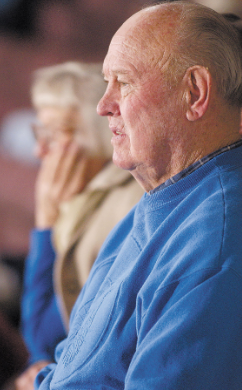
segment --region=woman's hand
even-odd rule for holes
[[[34,381],[37,375],[41,370],[43,368],[49,364],[51,363],[51,362],[43,360],[40,361],[33,364],[27,369],[16,379],[15,384],[15,390],[34,390]]]

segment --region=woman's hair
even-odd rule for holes
[[[112,149],[110,141],[111,137],[111,133],[109,129],[107,119],[99,116],[96,111],[97,103],[103,95],[105,90],[105,85],[101,71],[101,64],[73,62],[68,62],[51,66],[39,69],[34,72],[31,90],[31,97],[33,106],[37,110],[43,107],[51,106],[65,109],[68,108],[76,108],[80,114],[80,125],[77,129],[77,134],[83,132],[87,135],[88,141],[87,147],[92,154],[102,156],[111,157],[112,153]]]
[[[177,26],[174,32],[174,39],[171,47],[171,51],[169,75],[174,81],[183,76],[185,71],[190,67],[196,65],[207,67],[216,81],[217,88],[223,98],[231,105],[242,106],[242,53],[238,33],[231,23],[222,16],[210,8],[199,4],[180,1],[176,1],[168,4],[167,3],[168,11],[173,11],[177,17]]]

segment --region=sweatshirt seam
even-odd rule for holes
[[[179,282],[189,278],[198,273],[206,270],[215,271],[227,270],[230,271],[238,277],[242,279],[242,275],[233,268],[230,266],[223,266],[221,267],[208,267],[202,268],[187,275],[172,281],[157,289],[156,290],[154,294],[154,298],[157,296],[160,291],[166,289],[166,288],[175,284],[179,283]],[[144,319],[148,311],[148,309],[147,309],[141,318]],[[197,284],[195,288],[199,285],[203,283],[204,282]],[[206,280],[210,279],[211,275],[210,277],[206,279]]]
[[[232,267],[230,266],[223,266],[219,267],[219,266],[217,267],[205,267],[188,274],[188,275],[183,276],[172,281],[157,289],[154,295],[156,295],[159,291],[168,287],[175,283],[177,283],[193,276],[194,275],[203,271],[216,271],[227,270],[231,271],[239,277],[242,278],[242,274],[241,274]],[[206,279],[207,280],[210,278]]]

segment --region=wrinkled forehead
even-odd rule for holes
[[[119,29],[112,38],[107,55],[105,59],[103,69],[105,74],[109,65],[121,61],[134,61],[141,66],[147,64],[160,62],[162,67],[162,61],[166,62],[171,49],[171,44],[174,38],[174,33],[176,24],[174,16],[173,19],[167,10],[161,12],[153,7],[152,8],[148,8],[137,13],[127,20]]]

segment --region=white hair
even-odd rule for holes
[[[111,133],[109,129],[107,119],[97,115],[96,108],[98,102],[104,93],[105,89],[105,84],[101,72],[102,66],[101,64],[73,62],[67,62],[65,63],[42,68],[34,72],[31,90],[31,95],[33,106],[37,110],[43,107],[50,106],[59,107],[64,109],[69,108],[75,108],[79,110],[80,114],[80,128],[76,130],[81,132],[84,125],[88,140],[88,147],[92,154],[109,157],[111,158],[112,153],[112,149],[110,141],[111,137]]]
[[[166,4],[167,12],[172,11],[177,15],[177,25],[174,31],[174,37],[171,48],[170,67],[169,72],[171,79],[179,79],[189,67],[196,65],[207,67],[214,78],[216,82],[217,88],[222,97],[230,104],[240,107],[242,106],[242,52],[239,40],[238,34],[233,26],[221,15],[212,9],[202,5],[183,1],[177,1],[169,3],[164,3],[162,7]],[[159,5],[154,6],[159,8]]]

